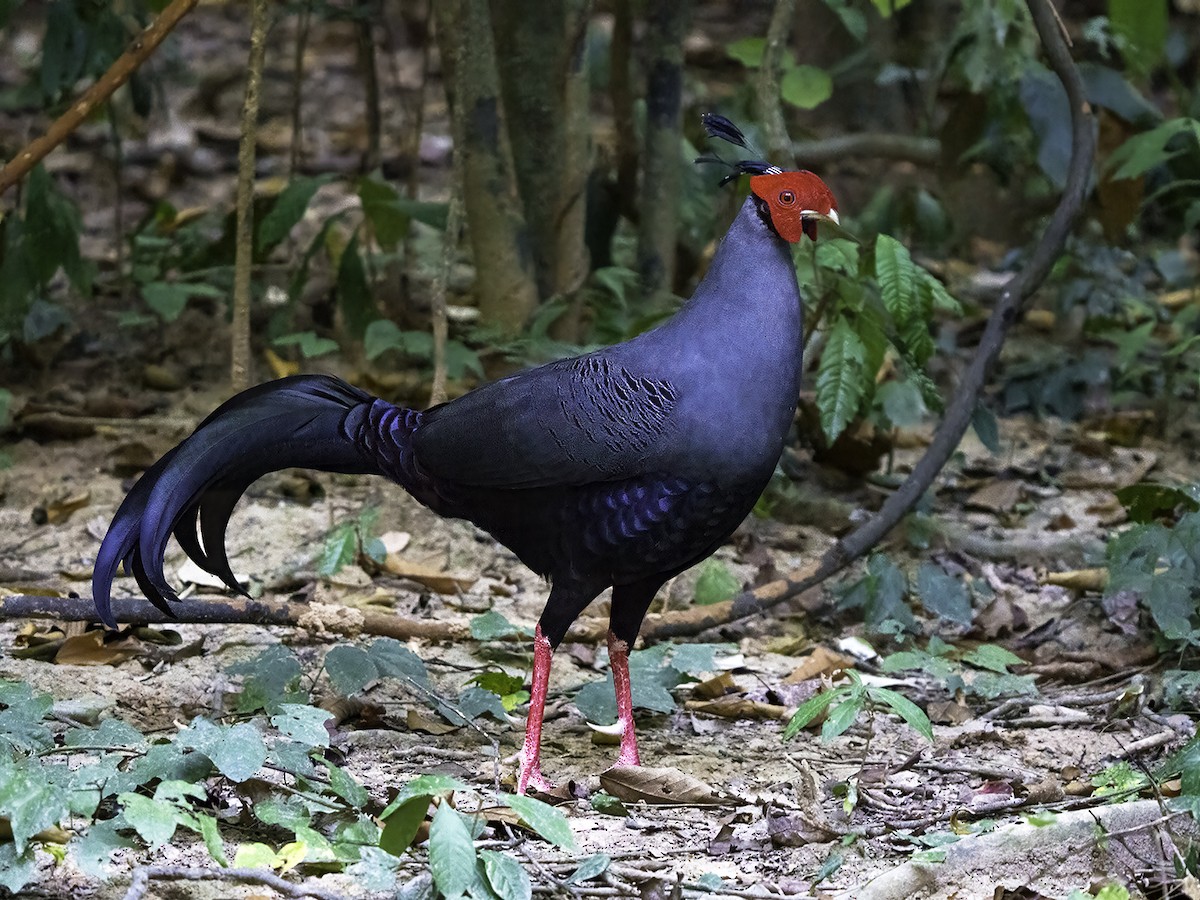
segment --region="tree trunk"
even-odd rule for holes
[[[482,322],[511,335],[519,332],[539,303],[530,238],[519,200],[510,144],[504,123],[492,29],[487,0],[447,0],[435,6],[438,38],[452,106],[452,126],[455,149],[461,160],[464,207],[476,270],[475,289]]]
[[[638,242],[638,269],[643,291],[647,294],[670,289],[673,283],[682,178],[681,121],[683,42],[691,15],[691,0],[651,0],[648,7],[646,37],[647,67],[646,114]]]
[[[496,46],[505,48],[498,58],[505,113],[512,126],[509,130],[519,190],[530,235],[540,297],[572,295],[587,276],[588,262],[584,237],[586,187],[590,160],[589,88],[586,67],[587,30],[592,0],[561,0],[547,5],[543,0],[491,0]]]

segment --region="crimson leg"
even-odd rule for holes
[[[535,632],[534,645],[534,661],[531,682],[531,695],[523,746],[519,756],[519,768],[517,784],[517,794],[524,794],[531,785],[539,791],[550,791],[554,786],[541,774],[540,761],[540,742],[553,650],[539,623]]]
[[[615,764],[619,766],[637,766],[641,765],[638,751],[631,693],[631,684],[628,660],[629,646],[627,642],[619,638],[610,630],[608,634],[608,643],[610,663],[613,677],[621,739],[619,754]]]

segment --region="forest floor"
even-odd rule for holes
[[[846,609],[836,583],[707,639],[719,643],[687,666],[666,711],[637,710],[642,759],[675,780],[675,803],[647,802],[661,787],[625,773],[600,781],[616,754],[575,705],[578,688],[604,679],[607,660],[602,646],[568,642],[555,657],[543,750],[544,768],[571,796],[560,800],[578,847],[571,854],[494,823],[483,836],[526,860],[538,893],[641,897],[807,895],[846,898],[1058,898],[1112,879],[1148,896],[1163,896],[1193,827],[1148,791],[1115,805],[1094,780],[1120,762],[1148,772],[1195,734],[1194,717],[1169,711],[1162,676],[1179,662],[1156,645],[1143,611],[1123,597],[1104,600],[1094,572],[1055,585],[1052,575],[1103,566],[1105,543],[1125,515],[1113,492],[1145,478],[1178,483],[1200,482],[1195,408],[1152,416],[1080,421],[1001,417],[999,455],[969,436],[941,479],[920,534],[896,535],[882,548],[905,571],[930,561],[971,585],[972,610],[959,625],[919,609],[904,649],[930,652],[926,672],[884,670],[895,641],[865,634],[861,609]],[[84,310],[71,340],[36,347],[11,385],[25,436],[0,446],[0,594],[87,594],[95,550],[132,474],[175,444],[221,400],[227,336],[220,309],[193,304],[173,324],[122,330],[95,309]],[[536,622],[548,588],[484,533],[431,515],[395,486],[363,477],[282,475],[259,481],[235,513],[228,537],[233,566],[274,598],[338,603],[464,627],[491,609],[524,628]],[[148,734],[171,736],[198,715],[225,716],[242,680],[229,669],[280,643],[296,652],[317,700],[338,700],[321,668],[325,651],[348,641],[307,629],[229,625],[170,627],[178,643],[76,641],[58,661],[18,656],[41,638],[78,638],[88,625],[0,622],[0,677],[52,695],[59,724],[119,718]],[[180,33],[194,80],[169,94],[170,126],[128,145],[116,189],[128,193],[127,224],[166,197],[177,207],[228,205],[233,169],[244,22],[203,6]],[[379,809],[414,775],[440,771],[485,791],[511,782],[524,711],[455,728],[400,683],[370,683],[332,732],[333,748]],[[716,556],[741,584],[758,584],[811,560],[882,500],[888,486],[825,470],[800,453],[788,461],[796,480],[777,505],[777,519],[751,518]],[[363,143],[361,107],[341,99],[359,89],[352,31],[315,30],[310,50],[322,67],[304,94],[310,155],[318,171],[354,171]],[[841,737],[825,742],[812,727],[786,743],[781,736],[791,710],[851,667],[871,686],[893,688],[926,709],[934,723],[932,744],[887,710],[865,711]],[[107,882],[41,853],[37,877],[22,897],[120,898],[138,865],[214,866],[200,838],[182,831],[156,851],[118,850]],[[49,160],[85,210],[86,255],[114,263],[112,183],[86,176],[106,156],[107,124],[95,122]],[[531,656],[523,643],[473,640],[406,642],[430,667],[437,696],[454,699],[485,669],[527,678]],[[369,574],[354,564],[327,578],[315,574],[329,532],[373,505],[380,510],[375,531],[393,536],[392,572]],[[275,174],[291,143],[289,61],[280,53],[264,94],[263,170]],[[153,883],[146,897],[263,897],[268,888],[218,882]],[[414,92],[422,79],[420,51],[403,48],[389,57],[391,93]],[[1016,335],[1013,358],[1055,358],[1057,338],[1026,328]],[[571,886],[563,880],[579,861],[599,852],[612,857],[606,880]],[[891,465],[902,476],[921,453],[932,426],[905,431]],[[300,871],[306,883],[347,898],[366,892],[351,876]],[[693,569],[666,587],[659,602],[675,610],[693,603],[699,571]],[[446,141],[432,136],[422,146],[425,178],[446,178]],[[404,856],[401,883],[429,868],[421,848]],[[403,106],[388,95],[383,134],[401,131]],[[602,790],[631,798],[602,812],[589,801]],[[181,584],[182,553],[172,543],[165,570]],[[9,52],[0,56],[4,83],[23,77]],[[430,91],[427,125],[446,121]],[[234,823],[228,840],[262,838]],[[1010,662],[980,647],[1001,647],[1021,660]],[[135,593],[133,579],[120,578],[117,593]],[[604,597],[584,617],[604,615]],[[1158,424],[1167,437],[1142,436]]]
[[[968,439],[958,464],[943,479],[934,516],[941,534],[926,551],[898,542],[886,549],[901,566],[934,558],[990,593],[966,627],[922,616],[917,629],[963,649],[1000,644],[1025,660],[1010,673],[1028,678],[1031,690],[986,697],[980,669],[962,668],[967,687],[952,691],[943,677],[883,674],[854,614],[838,611],[833,591],[813,592],[785,613],[751,622],[711,656],[711,666],[674,690],[674,712],[637,714],[643,758],[647,765],[672,768],[712,788],[670,804],[628,802],[623,815],[602,814],[587,803],[616,750],[600,744],[572,700],[578,686],[603,678],[605,656],[594,646],[567,643],[556,656],[544,749],[546,772],[584,799],[562,800],[582,857],[606,852],[624,885],[695,884],[715,875],[726,889],[852,897],[932,896],[985,897],[1003,885],[1025,897],[1060,897],[1103,876],[1142,886],[1171,878],[1168,831],[1181,841],[1189,831],[1151,799],[1115,807],[1096,795],[1092,778],[1122,759],[1147,770],[1193,735],[1193,719],[1163,712],[1161,670],[1171,665],[1134,627],[1138,611],[1102,604],[1098,594],[1046,584],[1046,574],[1095,564],[1118,508],[1111,492],[1149,470],[1167,479],[1200,480],[1200,461],[1148,439],[1136,450],[1116,449],[1070,425],[1011,418],[1002,422],[1005,455],[997,459]],[[297,503],[292,482],[277,475],[259,483],[236,513],[228,536],[232,561],[273,595],[393,610],[398,616],[465,624],[488,609],[527,626],[538,616],[547,588],[490,538],[466,524],[439,520],[394,487],[375,479],[319,475],[326,497]],[[114,468],[131,453],[130,438],[157,454],[176,441],[220,397],[213,391],[180,391],[148,427],[111,429],[83,439],[11,444],[11,466],[0,473],[0,583],[7,592],[87,590],[98,539],[123,492]],[[75,721],[117,716],[147,733],[169,733],[198,714],[222,715],[239,681],[227,671],[276,641],[290,645],[316,680],[323,651],[342,641],[301,629],[184,625],[173,628],[187,652],[83,650],[82,665],[12,657],[39,626],[12,621],[0,626],[0,676],[48,692]],[[419,773],[447,772],[470,784],[492,784],[498,746],[503,780],[510,782],[522,724],[482,717],[471,727],[451,728],[401,685],[382,680],[360,696],[383,712],[336,728],[333,745],[381,807],[395,788]],[[896,688],[928,710],[935,724],[932,745],[892,714],[862,715],[844,736],[825,743],[811,729],[783,743],[781,718],[836,671],[853,665],[873,684]],[[329,530],[372,504],[381,510],[377,530],[412,536],[397,558],[422,580],[370,576],[353,566],[326,580],[312,574]],[[794,569],[832,540],[822,527],[751,518],[719,556],[741,582]],[[473,675],[490,668],[526,676],[531,656],[522,645],[469,642],[409,641],[434,674],[435,691],[454,699]],[[52,868],[25,896],[121,896],[122,873],[147,855],[121,850],[110,884],[85,880],[68,862]],[[155,864],[201,865],[207,857],[203,842],[177,838],[156,853]],[[696,571],[678,577],[663,593],[668,606],[690,603]],[[713,698],[712,678],[723,676],[724,715],[689,709],[689,701]],[[570,857],[531,839],[520,848],[543,868]],[[257,889],[188,885],[189,896],[252,896]],[[1119,838],[1096,842],[1096,821],[1116,815]],[[1046,810],[1060,812],[1053,828],[1023,823]],[[349,897],[359,893],[344,875],[323,879]],[[813,468],[813,495],[837,503]],[[177,572],[184,559],[173,545],[166,572]],[[36,510],[50,511],[54,524],[35,525]],[[916,457],[913,449],[897,454],[899,471]],[[634,783],[632,796],[652,797],[652,788]],[[74,498],[81,508],[64,515],[63,498]],[[135,591],[132,579],[122,578],[117,592]],[[913,853],[935,854],[933,861],[912,863]],[[322,678],[316,696],[335,696]]]

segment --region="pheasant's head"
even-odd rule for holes
[[[815,242],[818,235],[817,225],[819,220],[826,219],[839,224],[836,200],[831,190],[818,176],[808,171],[777,171],[773,173],[755,175],[750,178],[751,190],[775,232],[786,241],[797,244],[805,234]]]
[[[715,163],[729,167],[733,171],[723,179],[722,184],[745,174],[750,174],[750,188],[763,218],[779,237],[791,243],[798,243],[804,234],[815,241],[818,234],[818,222],[823,219],[840,224],[836,200],[831,190],[818,176],[808,171],[785,171],[779,167],[760,160],[746,159],[730,162],[714,154],[697,159],[696,163]],[[705,113],[702,119],[707,134],[748,150],[754,151],[742,132],[729,120],[717,114]]]

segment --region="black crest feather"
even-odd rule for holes
[[[742,131],[732,121],[721,115],[714,113],[703,113],[702,123],[708,137],[722,140],[753,153],[758,153],[757,149],[749,142]],[[744,174],[756,175],[781,172],[779,168],[760,159],[744,159],[731,162],[724,159],[714,152],[696,158],[695,164],[713,164],[729,167],[732,171],[720,181],[722,185]]]

